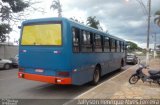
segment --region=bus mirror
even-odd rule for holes
[[[21,29],[21,26],[18,26],[18,29]]]

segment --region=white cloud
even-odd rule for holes
[[[106,29],[112,34],[116,36],[120,37],[124,39],[129,40],[136,42],[139,46],[145,46],[147,45],[143,42],[146,42],[147,28],[147,23],[145,19],[147,18],[142,9],[140,5],[137,1],[138,0],[129,0],[129,3],[124,0],[80,0],[82,1],[76,0],[60,0],[60,1],[62,5],[62,13],[64,17],[71,18],[69,17],[74,17],[81,21],[85,21],[88,16],[96,16],[104,30],[106,30]],[[45,0],[47,1],[41,0],[37,0],[35,1],[40,1],[42,2],[36,6],[38,6],[44,8],[47,13],[43,14],[35,12],[28,16],[28,19],[38,18],[47,17],[53,17],[57,16],[57,11],[50,10],[50,6],[52,2],[52,0]],[[151,10],[152,16],[151,21],[151,34],[157,33],[157,41],[160,45],[160,28],[158,28],[153,24],[154,14],[156,10],[160,9],[159,4],[160,4],[160,0],[152,0],[152,6]],[[146,6],[147,9],[147,0],[142,0]],[[151,37],[151,44],[153,44],[153,40]],[[15,37],[16,37],[20,36],[16,34],[16,36],[14,32]],[[13,37],[13,33],[11,33],[12,35]]]
[[[132,20],[127,23],[131,26],[129,27],[134,27],[132,28],[136,27],[139,27],[144,24],[144,21],[138,21]]]

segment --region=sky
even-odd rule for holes
[[[63,17],[69,18],[74,17],[79,20],[85,22],[88,16],[96,16],[97,18],[100,22],[100,24],[104,31],[107,31],[112,35],[119,37],[128,41],[132,41],[136,43],[139,47],[146,48],[147,32],[147,14],[144,10],[145,7],[148,11],[148,0],[60,0],[62,7],[62,13]],[[50,17],[54,17],[58,16],[57,11],[52,11],[54,10],[50,9],[50,5],[52,4],[52,0],[31,0],[37,2],[41,2],[32,6],[43,8],[45,12],[45,13],[38,12],[34,11],[35,12],[31,11],[30,14],[25,18],[30,19],[41,18]],[[155,36],[156,33],[156,36],[157,44],[160,44],[160,27],[154,24],[154,20],[155,16],[154,13],[158,10],[160,10],[160,0],[151,0],[151,27],[150,32],[151,30],[150,37],[150,48],[153,48]],[[19,35],[19,31],[16,26],[15,29],[17,31],[13,31],[10,35],[12,38],[9,40],[13,41],[19,39],[20,33]],[[144,7],[141,5],[139,1],[143,1]],[[21,22],[20,20],[19,24],[19,26]]]

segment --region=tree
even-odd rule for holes
[[[6,34],[7,34],[12,31],[12,30],[9,25],[10,24],[0,24],[0,42],[5,42],[6,40]]]
[[[54,10],[57,10],[58,12],[58,17],[62,17],[62,5],[61,5],[59,0],[53,0],[51,5],[50,8]]]
[[[0,42],[5,42],[6,40],[7,34],[8,34],[12,31],[14,31],[13,28],[15,25],[17,28],[18,23],[23,20],[26,20],[26,17],[32,13],[33,14],[34,12],[38,12],[45,13],[43,8],[36,6],[37,7],[32,6],[38,3],[41,3],[39,2],[32,2],[32,0],[25,1],[23,0],[1,0],[0,3],[0,21],[1,19],[0,26]],[[9,39],[9,36],[8,37]]]
[[[160,45],[157,45],[157,48],[160,49]]]
[[[79,23],[84,24],[84,22],[79,20],[74,17],[73,18],[71,17],[70,19]]]
[[[155,16],[154,23],[156,23],[160,28],[160,10],[155,13],[156,17]]]
[[[79,20],[74,17],[73,18],[71,17],[70,19],[77,22],[81,23]]]
[[[139,49],[138,45],[136,43],[129,41],[127,43],[128,47],[128,51],[131,52],[136,50]]]
[[[100,27],[99,19],[98,21],[94,15],[93,17],[91,16],[87,18],[87,25],[89,25],[89,26],[97,29],[101,28]]]
[[[15,13],[20,13],[18,12],[25,11],[23,10],[29,6],[29,3],[25,2],[21,0],[3,0],[1,1],[0,2],[0,19],[2,22],[0,24],[0,42],[2,42],[6,41],[6,35],[9,34],[12,30],[11,25],[10,27],[10,22],[11,20],[16,18],[15,15]]]

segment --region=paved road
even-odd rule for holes
[[[94,87],[89,84],[86,84],[82,86],[74,86],[72,85],[68,86],[64,86],[49,84],[35,81],[31,81],[17,78],[17,75],[18,69],[12,69],[10,70],[0,70],[0,99],[4,98],[21,99],[72,99],[81,94]],[[107,75],[102,78],[100,83],[104,82],[105,81],[110,78],[111,78],[130,67],[134,65],[126,65],[121,71],[117,71],[113,73]]]

